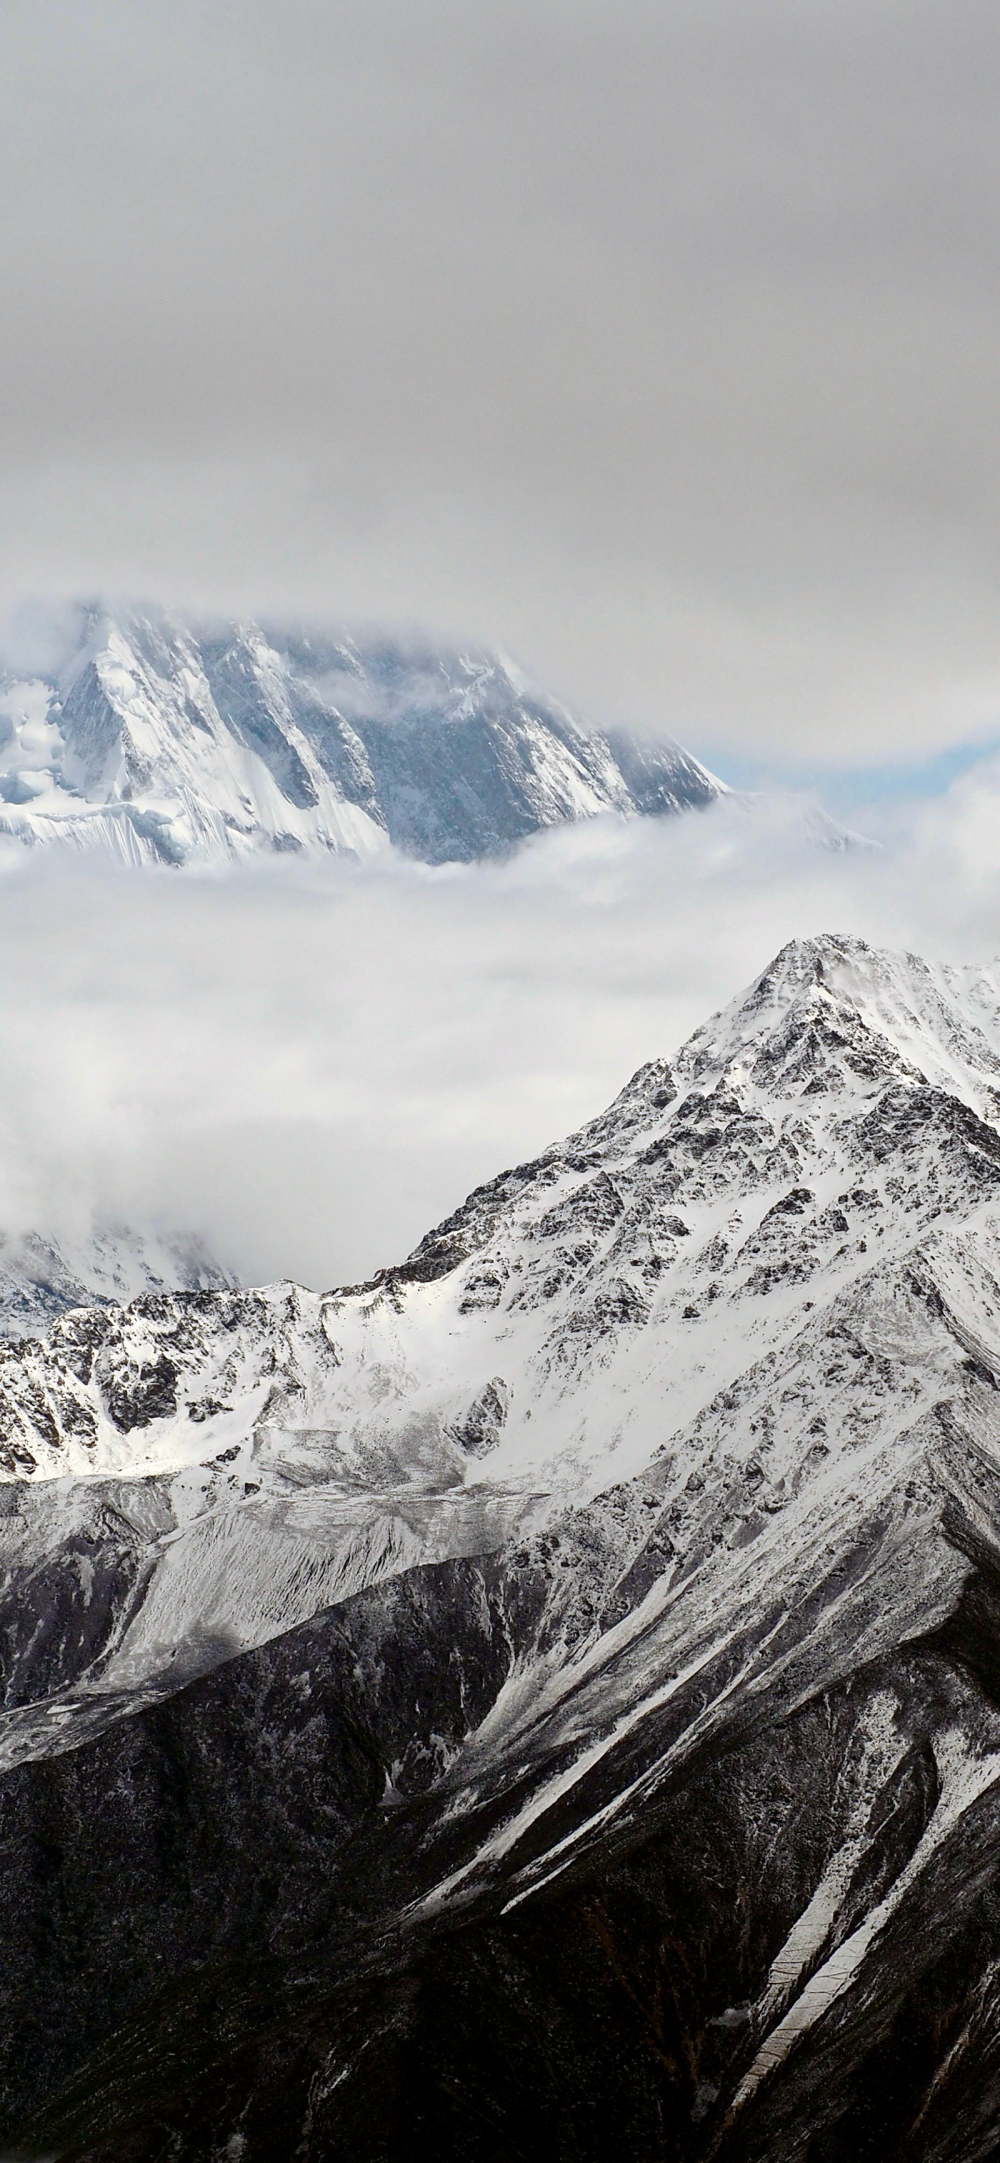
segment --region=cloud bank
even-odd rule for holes
[[[816,845],[795,802],[726,803],[672,821],[597,821],[543,835],[506,862],[434,869],[395,858],[363,867],[341,860],[302,869],[285,860],[218,879],[117,871],[16,852],[4,858],[0,887],[0,1223],[11,1229],[79,1227],[94,1210],[145,1226],[194,1227],[251,1280],[290,1275],[319,1286],[354,1280],[401,1255],[475,1183],[532,1154],[601,1107],[645,1058],[670,1053],[707,1014],[747,983],[788,937],[838,929],[956,961],[993,958],[1000,946],[1000,765],[988,764],[881,835],[882,848],[832,851]]]

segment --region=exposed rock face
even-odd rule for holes
[[[474,1194],[403,1263],[366,1285],[319,1297],[293,1287],[167,1295],[70,1315],[0,1367],[6,1510],[1,1520],[2,2141],[20,2153],[137,2163],[438,2157],[844,2163],[887,2157],[959,2163],[996,2155],[1000,2139],[1000,990],[990,971],[958,974],[830,938],[796,944],[667,1066],[654,1061],[589,1128]]]
[[[61,672],[27,680],[0,672],[0,832],[32,844],[42,841],[102,848],[129,862],[219,864],[274,850],[371,855],[389,844],[432,863],[500,854],[542,828],[608,811],[660,815],[705,805],[726,792],[722,784],[670,738],[639,745],[623,732],[586,733],[558,703],[533,693],[511,665],[486,652],[447,652],[274,625],[232,624],[198,628],[163,613],[81,611],[78,648]]]

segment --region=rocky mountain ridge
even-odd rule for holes
[[[4,1966],[6,2138],[23,2152],[100,2159],[401,2157],[421,2142],[440,2157],[681,2158],[919,2158],[956,2163],[995,2153],[1000,2127],[1000,972],[951,970],[829,937],[796,942],[671,1061],[653,1060],[587,1128],[475,1192],[400,1265],[323,1296],[291,1286],[142,1296],[127,1307],[80,1311],[0,1356],[0,1433],[4,1455],[0,1868],[10,1935]]]
[[[34,673],[0,662],[0,835],[30,846],[43,842],[98,849],[129,863],[223,866],[263,853],[375,855],[389,845],[432,863],[501,854],[540,829],[597,814],[662,815],[706,805],[725,793],[724,785],[669,737],[644,743],[622,731],[586,732],[560,704],[533,691],[513,664],[485,651],[442,651],[423,645],[271,623],[187,623],[166,611],[83,609],[60,665]]]

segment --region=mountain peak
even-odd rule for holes
[[[407,2153],[416,2108],[436,2133],[440,2095],[490,2097],[487,2150],[532,2066],[521,2150],[610,2157],[661,2153],[666,2125],[684,2163],[778,2162],[888,2152],[961,2163],[996,2146],[1000,1626],[1000,992],[991,970],[954,971],[833,934],[793,942],[671,1061],[651,1060],[588,1126],[478,1189],[399,1266],[321,1297],[291,1285],[165,1293],[62,1315],[46,1340],[0,1349],[0,1766],[8,2002],[28,2009],[0,2038],[11,2152],[203,2157]],[[618,2082],[625,2048],[629,2073],[596,2145],[600,2084]],[[442,2153],[468,2155],[468,2114]],[[559,2117],[531,2112],[557,2079]]]
[[[430,863],[500,854],[543,828],[604,813],[661,815],[706,805],[725,793],[725,787],[669,736],[640,743],[622,731],[587,731],[557,702],[534,690],[511,661],[490,652],[253,620],[201,624],[154,609],[119,609],[96,603],[80,610],[58,664],[29,677],[10,669],[0,679],[0,831],[22,841],[99,846],[131,861],[224,863],[262,851],[346,852],[366,857],[391,844]]]
[[[878,949],[856,936],[834,933],[790,941],[745,992],[697,1031],[675,1061],[678,1077],[704,1087],[710,1078],[738,1071],[768,1090],[820,1088],[820,1068],[834,1087],[858,1089],[879,1079],[910,1078],[947,1091],[981,1114],[995,1115],[1000,1087],[1000,976],[990,968],[953,969],[909,953]]]

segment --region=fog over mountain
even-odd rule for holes
[[[259,855],[220,878],[108,864],[103,854],[9,846],[0,883],[0,1229],[76,1244],[97,1223],[130,1225],[151,1237],[199,1231],[219,1261],[252,1283],[287,1275],[319,1287],[365,1275],[405,1248],[497,1166],[537,1153],[580,1121],[655,1044],[675,1042],[749,977],[761,954],[824,923],[954,960],[994,953],[999,909],[996,772],[987,762],[940,799],[877,826],[881,849],[817,848],[795,804],[745,805],[731,796],[681,818],[590,818],[544,831],[504,858],[434,868],[386,849],[372,857]]]

